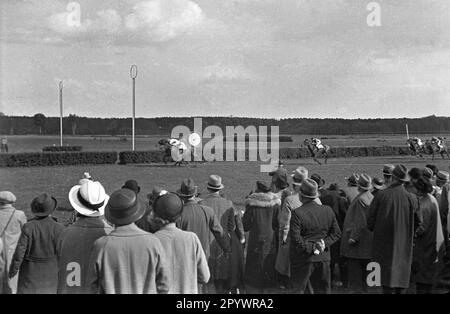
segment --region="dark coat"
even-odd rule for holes
[[[23,226],[21,235],[14,254],[12,263],[11,263],[9,276],[12,277],[19,271],[18,286],[17,294],[56,293],[57,291],[58,274],[57,255],[57,246],[59,238],[64,228],[64,226],[55,221],[52,217],[48,216],[43,218],[36,218],[29,221]]]
[[[439,208],[441,221],[443,228],[444,237],[446,245],[448,245],[448,223],[450,207],[450,183],[446,183],[442,188],[441,190],[441,194]]]
[[[428,284],[435,284],[437,273],[442,261],[442,256],[438,257],[439,251],[443,253],[442,249],[437,250],[437,233],[439,229],[440,234],[439,238],[443,240],[443,238],[441,226],[438,227],[438,220],[439,208],[436,199],[430,194],[420,197],[419,202],[421,215],[423,219],[423,224],[416,232],[416,237],[413,252],[413,259],[412,270],[414,281],[419,283]],[[441,249],[444,246],[439,245]]]
[[[235,210],[232,202],[215,193],[206,195],[200,203],[209,207],[212,208],[219,221],[226,236],[223,236],[224,240],[228,242],[228,246],[233,249],[238,249],[243,250],[242,244],[241,246],[232,245],[231,241],[236,241],[236,237],[231,237],[236,228]],[[226,280],[230,278],[231,272],[231,262],[230,258],[233,256],[239,258],[238,254],[228,256],[225,254],[217,241],[214,238],[210,246],[210,257],[208,261],[212,280],[216,280],[221,279]],[[242,224],[238,227],[242,228]]]
[[[413,247],[413,238],[415,230],[422,222],[418,208],[418,198],[414,195],[406,191],[405,187],[399,183],[392,183],[387,189],[378,192],[376,196],[373,200],[370,207],[368,221],[368,229],[374,232],[373,239],[372,260],[380,264],[381,270],[381,284],[388,287],[405,288],[409,287]]]
[[[77,221],[65,229],[61,235],[58,242],[58,294],[71,294],[88,293],[90,288],[86,285],[85,280],[89,266],[88,264],[92,246],[97,239],[110,233],[114,229],[107,224],[103,218],[99,217],[79,217]]]
[[[350,205],[345,219],[342,231],[341,248],[341,255],[348,258],[363,259],[371,259],[372,249],[373,232],[368,229],[367,224],[367,219],[370,205],[373,199],[373,196],[370,191],[365,191],[367,192],[360,193],[353,201]],[[354,239],[356,243],[352,245],[348,243],[349,239]]]
[[[275,194],[270,192],[268,193],[253,193],[246,199],[245,204],[246,208],[243,219],[244,230],[249,232],[249,236],[245,269],[245,282],[251,286],[259,288],[265,288],[274,283],[275,270],[274,272],[276,253],[274,232],[272,228],[272,221],[275,211],[281,204],[281,199]]]
[[[290,234],[291,238],[290,247],[290,258],[292,267],[303,264],[306,262],[311,262],[330,261],[330,246],[340,238],[341,232],[335,215],[332,209],[328,206],[324,205],[320,205],[313,201],[304,204],[300,207],[292,211],[290,226]],[[314,256],[314,244],[319,241],[323,238],[325,245],[325,250],[320,254]]]
[[[209,260],[210,256],[211,243],[215,239],[222,249],[228,252],[229,250],[229,242],[224,237],[223,229],[219,221],[212,208],[200,204],[194,200],[185,201],[181,216],[176,222],[176,226],[182,230],[194,232],[198,237],[201,243],[207,259]]]

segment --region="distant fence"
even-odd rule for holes
[[[163,162],[163,151],[123,151],[118,153],[116,152],[53,152],[31,153],[0,154],[0,167],[22,167],[45,166],[84,165],[91,164],[132,164],[159,163]],[[334,158],[362,157],[408,155],[409,151],[408,147],[402,146],[383,146],[381,147],[336,147],[331,149],[329,153],[329,157]],[[293,159],[310,158],[310,152],[305,148],[279,148],[279,156],[280,160]],[[245,159],[248,160],[250,153],[248,149],[245,152]],[[237,160],[237,153],[235,150],[234,160]],[[225,151],[223,160],[226,160]]]

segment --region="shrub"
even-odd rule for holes
[[[43,152],[68,152],[81,151],[83,147],[79,146],[47,146],[43,148]]]
[[[20,167],[43,166],[72,165],[101,164],[115,164],[117,160],[117,152],[48,152],[46,153],[28,153],[6,154],[0,154],[0,167]]]

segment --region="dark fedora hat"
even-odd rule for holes
[[[40,217],[44,217],[50,215],[56,208],[57,204],[57,200],[53,197],[46,193],[45,193],[35,197],[32,201],[31,206],[31,210],[34,215]]]
[[[348,182],[350,184],[353,186],[357,186],[357,182],[359,178],[359,175],[355,173],[354,173],[349,177],[345,178]]]
[[[386,164],[384,165],[383,166],[383,175],[388,176],[392,176],[394,168],[395,168],[395,166],[391,164]]]
[[[113,224],[118,225],[127,225],[132,223],[140,219],[144,215],[145,211],[145,206],[142,206],[138,198],[136,193],[129,189],[121,189],[116,191],[111,195],[107,205],[105,209],[105,216],[107,220]]]
[[[325,180],[319,175],[315,173],[311,175],[310,179],[314,180],[318,185],[319,189],[320,188],[325,185]]]
[[[181,215],[183,208],[183,202],[177,194],[173,193],[166,193],[156,199],[155,203],[153,204],[154,212],[157,216],[168,221],[173,222]]]
[[[184,179],[182,182],[181,187],[177,192],[178,195],[182,197],[191,197],[197,194],[197,187],[195,184],[193,179],[189,178],[188,179]]]
[[[398,179],[400,181],[405,182],[409,181],[408,173],[407,168],[403,165],[402,164],[395,166],[395,167],[392,174],[394,178]]]
[[[138,181],[132,180],[127,180],[122,188],[125,189],[125,188],[133,191],[137,194],[139,193],[141,188],[140,187],[137,182]]]
[[[271,191],[271,189],[270,185],[263,181],[257,181],[256,184],[257,188],[256,192],[258,192],[267,193]]]
[[[372,189],[373,187],[372,182],[372,178],[368,175],[364,173],[360,175],[358,181],[358,187],[362,189],[367,191]]]

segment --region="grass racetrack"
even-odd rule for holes
[[[209,174],[217,174],[222,176],[225,187],[223,194],[234,202],[236,206],[242,208],[245,197],[254,189],[256,180],[270,180],[268,174],[260,172],[260,162],[212,162],[201,164],[192,164],[180,167],[166,166],[162,164],[128,165],[69,166],[53,167],[5,168],[0,169],[2,180],[0,190],[10,190],[17,196],[16,208],[24,211],[30,217],[30,205],[32,198],[43,192],[49,193],[56,197],[60,206],[66,208],[70,208],[67,196],[69,189],[78,182],[84,172],[88,172],[97,180],[103,184],[108,194],[121,187],[127,179],[136,179],[141,187],[140,198],[146,203],[146,196],[155,185],[160,186],[171,191],[178,189],[183,178],[190,177],[194,179],[199,188],[199,192],[204,193]],[[370,157],[329,159],[328,164],[319,166],[310,159],[284,161],[289,172],[301,165],[308,167],[310,174],[317,173],[325,179],[327,188],[332,183],[338,183],[341,187],[346,184],[344,178],[354,172],[365,172],[372,176],[381,177],[382,164],[389,163],[397,164],[402,163],[409,168],[414,167],[423,167],[427,164],[433,163],[440,169],[448,171],[450,164],[448,159],[444,161],[438,157],[434,162],[429,158],[423,159],[407,156],[397,157]]]

